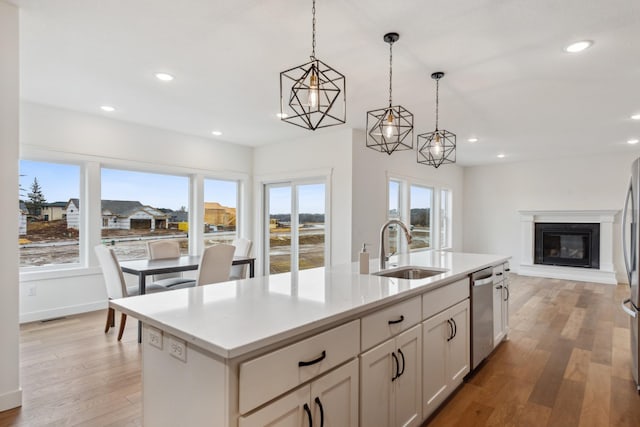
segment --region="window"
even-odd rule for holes
[[[239,186],[237,181],[233,181],[210,179],[204,179],[204,233],[205,247],[211,246],[220,243],[231,243],[237,236],[237,220],[238,188]]]
[[[113,246],[119,260],[143,259],[147,257],[146,241],[162,239],[175,239],[179,241],[183,255],[188,253],[188,241],[187,237],[189,229],[187,208],[188,204],[189,184],[188,177],[102,168],[101,174],[102,191],[101,195],[102,235],[103,243]]]
[[[265,223],[265,263],[270,274],[294,271],[324,266],[326,262],[326,247],[325,243],[326,229],[326,183],[314,182],[288,182],[286,183],[269,184],[265,186],[265,200],[267,216]]]
[[[428,248],[432,248],[431,235],[432,225],[431,217],[433,197],[433,189],[426,187],[415,185],[410,185],[410,220],[409,222],[412,235],[412,242],[410,245],[410,250]]]
[[[451,234],[452,222],[452,198],[451,191],[443,188],[440,193],[440,249],[448,249],[452,248],[452,238]]]
[[[399,219],[409,226],[412,236],[412,242],[409,246],[410,251],[435,248],[451,248],[452,242],[451,218],[452,214],[451,202],[452,194],[448,189],[435,189],[429,186],[413,182],[408,179],[390,178],[388,182],[388,219]],[[390,226],[387,238],[391,254],[403,249],[404,242],[403,233],[399,233],[398,227]],[[440,209],[436,210],[439,203]],[[434,223],[436,228],[434,233]]]
[[[80,167],[76,165],[61,164],[24,160],[20,160],[20,176],[18,224],[19,230],[20,267],[48,266],[66,264],[80,264],[79,241],[80,228],[79,213]]]

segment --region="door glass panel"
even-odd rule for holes
[[[268,186],[269,229],[268,250],[269,272],[271,274],[287,272],[291,271],[291,188],[290,186]]]
[[[390,180],[388,188],[389,193],[388,208],[388,219],[401,219],[400,198],[400,194],[401,182]],[[388,227],[387,237],[388,241],[386,246],[389,248],[389,253],[394,253],[398,252],[399,242],[398,226],[394,225]]]
[[[433,191],[431,188],[413,185],[410,188],[410,225],[412,236],[412,242],[410,245],[410,250],[422,248],[431,248],[431,218]]]
[[[324,266],[325,244],[325,184],[305,184],[307,185],[297,185],[298,195],[298,267],[301,270],[317,267]]]
[[[451,236],[451,217],[452,213],[451,202],[451,191],[442,188],[440,199],[440,247],[443,249],[450,248],[452,247]]]

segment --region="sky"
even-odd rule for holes
[[[188,208],[189,186],[189,177],[110,169],[102,168],[102,190],[101,198],[107,200],[137,200],[144,204],[159,208],[168,208],[176,211],[183,206]],[[22,189],[20,197],[25,200],[31,190],[34,178],[37,179],[47,202],[64,201],[79,197],[80,173],[80,167],[75,165],[60,164],[20,160],[20,185]],[[229,207],[237,207],[237,183],[233,181],[210,180],[205,179],[205,201],[216,202]]]
[[[189,177],[103,168],[101,173],[102,199],[109,200],[135,200],[152,207],[178,210],[183,206],[188,208],[189,186]],[[80,166],[74,165],[20,160],[20,198],[27,199],[35,177],[37,179],[47,202],[67,201],[71,198],[79,198],[80,188]],[[237,207],[237,181],[205,179],[204,198],[205,202],[216,202],[228,207]],[[325,213],[325,184],[305,184],[297,186],[299,213]],[[271,187],[270,212],[271,214],[291,213],[291,187]]]

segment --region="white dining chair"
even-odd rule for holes
[[[146,243],[150,260],[176,258],[181,256],[179,241],[164,239],[166,240],[150,241]],[[181,272],[177,272],[175,273],[156,274],[152,276],[152,282],[157,285],[171,289],[175,289],[195,286],[196,280],[183,277]]]
[[[103,245],[97,245],[94,249],[101,267],[106,287],[107,295],[109,300],[130,297],[128,296],[138,295],[139,291],[137,286],[127,287],[123,274],[116,256],[113,250]],[[111,327],[115,327],[115,310],[109,306],[107,314],[107,318],[105,328],[105,333],[107,333]],[[118,342],[122,338],[127,318],[126,314],[122,312],[118,337]],[[146,286],[146,292],[150,293],[167,290],[167,288],[156,285],[150,284]]]
[[[229,279],[235,248],[233,245],[223,244],[218,244],[205,249],[202,255],[198,271],[197,286],[229,281]]]
[[[239,238],[234,240],[232,244],[235,248],[234,256],[241,256],[246,257],[250,255],[252,247],[252,241],[248,239],[244,238]],[[246,276],[247,264],[240,265],[232,265],[230,275],[230,280],[237,280],[244,279]]]

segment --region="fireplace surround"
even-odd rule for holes
[[[521,227],[521,258],[518,273],[523,275],[612,284],[617,283],[613,262],[613,226],[615,215],[620,212],[616,210],[578,210],[556,211],[530,210],[528,211],[519,211]],[[536,232],[541,233],[546,231],[549,237],[546,248],[546,257],[544,242],[539,250],[543,253],[536,255]],[[567,226],[564,231],[558,229],[558,223]],[[594,238],[599,240],[596,245]]]

